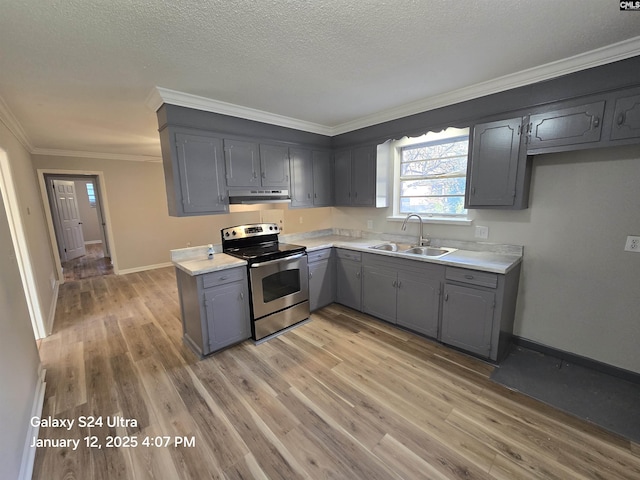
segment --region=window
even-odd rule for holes
[[[95,208],[96,206],[96,199],[94,185],[91,181],[86,183],[86,188],[90,205],[90,206]]]
[[[464,199],[466,179],[468,144],[468,134],[426,141],[405,145],[400,148],[397,213],[401,214],[416,213],[427,216],[456,216],[465,215],[467,211],[464,207]]]

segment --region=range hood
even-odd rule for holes
[[[283,190],[263,188],[264,189],[229,189],[229,204],[253,204],[276,203],[288,203],[291,201],[289,191],[285,189]]]

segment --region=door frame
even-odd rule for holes
[[[27,305],[35,338],[39,339],[47,337],[47,330],[43,313],[39,301],[37,288],[26,236],[22,222],[20,210],[7,151],[0,147],[0,185],[2,192],[4,207],[6,212],[13,243],[13,247],[18,265]]]
[[[116,248],[111,225],[112,225],[105,185],[104,172],[100,171],[70,170],[54,169],[37,169],[37,174],[43,203],[48,230],[59,282],[64,284],[64,278],[55,227],[49,199],[47,184],[47,177],[63,177],[66,179],[78,179],[93,178],[96,182],[96,196],[98,204],[100,207],[98,217],[103,224],[105,253],[109,253],[114,269],[115,274],[119,273],[116,254]]]

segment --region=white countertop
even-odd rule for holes
[[[190,275],[194,276],[221,270],[247,265],[246,261],[232,256],[221,253],[215,253],[214,258],[210,259],[206,258],[206,247],[205,250],[205,254],[192,258],[187,258],[179,260],[173,260],[174,265]]]
[[[369,247],[386,242],[382,240],[335,235],[327,235],[304,238],[298,238],[290,242],[305,246],[309,252],[319,249],[337,247],[381,255],[449,266],[465,268],[501,274],[505,274],[522,261],[522,255],[518,254],[490,251],[478,251],[461,248],[440,258],[430,257],[372,249]],[[215,253],[214,258],[210,260],[206,258],[207,246],[200,246],[171,251],[171,258],[174,265],[190,275],[197,275],[247,265],[246,261],[219,252]],[[441,245],[447,247],[450,245]]]
[[[522,255],[484,251],[475,251],[463,249],[459,249],[440,258],[426,257],[398,252],[392,252],[380,250],[371,250],[371,246],[386,242],[379,239],[371,239],[347,237],[335,235],[330,236],[296,239],[295,243],[306,246],[308,251],[312,251],[324,248],[337,247],[399,258],[403,258],[425,262],[503,274],[508,272],[522,261]]]

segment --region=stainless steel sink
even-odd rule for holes
[[[440,257],[450,253],[456,250],[452,248],[441,248],[424,246],[425,247],[421,247],[413,247],[403,251],[402,253],[407,253],[411,254],[424,256],[429,257]]]
[[[380,244],[369,247],[371,249],[387,251],[396,252],[398,251],[398,246],[397,244],[389,243],[382,243],[384,244]]]

